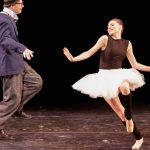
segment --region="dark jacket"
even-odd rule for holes
[[[19,43],[17,27],[16,28],[16,24],[11,17],[5,14],[1,13],[0,14],[0,76],[2,76],[18,74],[22,73],[24,69],[24,65],[23,52],[26,48],[27,47],[20,43]]]

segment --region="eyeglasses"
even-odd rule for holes
[[[24,5],[24,4],[20,2],[16,2],[15,4],[17,4]]]

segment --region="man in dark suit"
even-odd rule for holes
[[[19,42],[18,37],[18,33],[16,25],[16,21],[18,20],[18,16],[17,15],[21,13],[24,6],[23,1],[21,0],[4,0],[4,6],[3,11],[0,12],[0,75],[2,82],[3,95],[3,99],[0,103],[0,139],[12,139],[12,136],[8,135],[5,130],[5,125],[7,120],[13,115],[15,115],[19,117],[27,118],[31,118],[31,116],[26,114],[23,110],[23,106],[36,94],[41,90],[43,83],[43,81],[40,75],[33,69],[29,66],[25,60],[30,60],[33,56],[33,52],[24,45]]]

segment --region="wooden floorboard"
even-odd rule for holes
[[[6,141],[0,140],[0,150],[130,150],[135,141],[133,135],[127,133],[125,128],[119,119],[109,107],[105,106],[91,106],[89,105],[85,107],[80,105],[80,107],[77,106],[75,107],[68,106],[64,107],[59,106],[45,107],[40,107],[35,109],[30,107],[26,108],[26,112],[32,114],[32,119],[28,119],[12,118],[8,121],[7,128],[8,133],[13,135],[14,139],[10,141]],[[134,109],[134,119],[138,127],[141,131],[144,137],[144,142],[140,150],[150,150],[150,126],[149,128],[150,120],[150,106],[146,105],[136,106]]]

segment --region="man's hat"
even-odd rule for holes
[[[7,7],[11,6],[11,4],[15,3],[17,0],[4,0],[4,5],[2,6]]]

